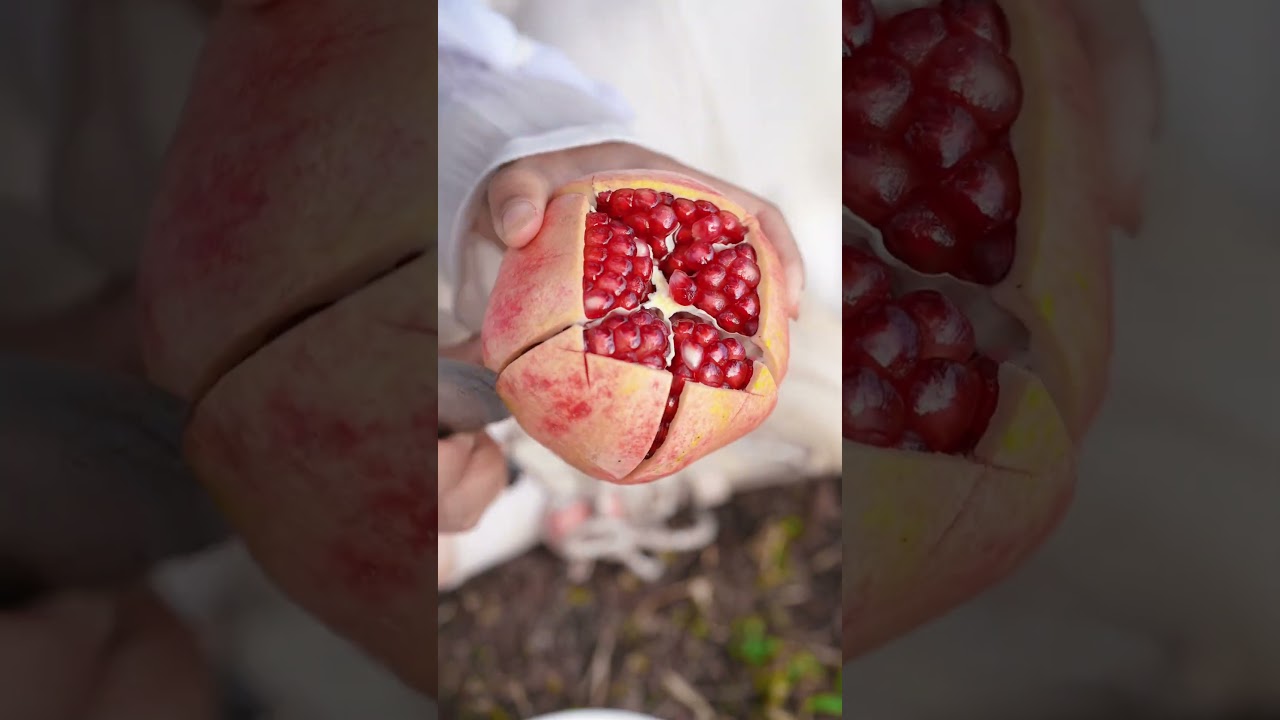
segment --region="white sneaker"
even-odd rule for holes
[[[711,454],[674,475],[647,484],[623,486],[602,482],[577,471],[522,431],[512,419],[487,428],[522,472],[520,479],[497,500],[471,532],[440,537],[440,589],[448,590],[542,542],[568,562],[570,576],[576,583],[587,580],[599,560],[622,564],[644,581],[656,581],[665,569],[659,553],[697,551],[714,542],[718,528],[712,509],[726,502],[735,492],[835,475],[840,472],[841,452],[839,362],[830,359],[840,349],[841,327],[838,315],[817,306],[793,326],[791,366],[780,393],[777,408],[756,432]],[[672,519],[685,507],[693,511],[692,525],[673,528]]]

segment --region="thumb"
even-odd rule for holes
[[[497,172],[489,185],[488,202],[494,228],[500,240],[509,247],[516,248],[525,246],[534,238],[541,227],[545,208],[551,192],[550,184],[544,174],[518,164],[505,167]]]

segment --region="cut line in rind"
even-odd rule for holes
[[[435,252],[432,246],[400,253],[393,260],[382,257],[369,258],[370,262],[349,269],[346,273],[312,289],[310,303],[300,297],[291,310],[287,308],[263,318],[262,324],[257,329],[242,333],[236,342],[231,343],[219,358],[209,364],[194,386],[189,400],[193,407],[197,406],[221,378],[285,335],[302,325],[316,315],[378,283],[403,268]]]
[[[589,475],[604,475],[616,481],[626,476],[642,461],[657,431],[673,379],[671,373],[582,351],[581,329],[571,327],[512,362],[498,377],[498,393],[509,406],[522,408],[517,418],[525,432],[544,445],[560,448],[562,458]],[[537,397],[537,403],[515,403],[514,397]],[[620,425],[619,416],[633,420],[626,426]],[[564,354],[568,353],[584,358],[581,362]]]

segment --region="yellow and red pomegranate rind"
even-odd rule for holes
[[[786,310],[787,305],[786,274],[779,258],[772,245],[765,241],[753,245],[756,251],[757,263],[761,271],[761,280],[757,288],[762,308],[759,328],[753,339],[761,348],[766,363],[775,374],[776,381],[780,383],[784,378],[789,364],[789,320]],[[749,232],[748,237],[765,237],[756,220],[752,217],[745,222]]]
[[[844,448],[845,565],[844,570],[844,647],[846,658],[864,653],[965,600],[1009,573],[1051,532],[1069,502],[1074,484],[1073,440],[1046,389],[1033,375],[1008,364],[1000,369],[1001,398],[988,431],[972,459],[946,455],[887,450],[846,442]]]
[[[872,457],[855,453],[852,461],[846,444],[845,472],[862,478],[845,484],[845,536],[846,550],[843,639],[845,657],[856,657],[944,612],[1005,577],[1034,550],[1056,524],[1071,496],[1073,470],[1066,455],[1059,464],[1035,474],[979,466],[952,456],[905,455]]]
[[[581,327],[571,327],[514,360],[500,373],[496,389],[526,433],[561,456],[565,461],[590,476],[617,482],[623,480],[643,461],[658,430],[673,376],[668,372],[585,352]]]
[[[489,302],[481,334],[483,358],[486,366],[495,371],[500,371],[522,352],[568,327],[586,320],[583,299],[582,281],[585,249],[584,237],[591,198],[583,194],[564,194],[554,198],[546,208],[543,227],[533,241],[524,248],[507,252],[501,264]]]
[[[1107,382],[1112,338],[1109,212],[1101,118],[1092,74],[1071,27],[1074,21],[1062,0],[1001,3],[1011,24],[1011,56],[1023,76],[1024,107],[1011,135],[1022,182],[1022,208],[1018,223],[1017,257],[1009,277],[992,291],[996,301],[1019,318],[1029,330],[1036,370],[1051,390],[1075,439],[1082,437],[1102,401]]]
[[[437,543],[436,458],[430,443],[437,434],[435,375],[436,351],[435,319],[422,294],[436,272],[434,256],[427,256],[392,273],[300,324],[221,377],[196,408],[185,438],[187,459],[224,510],[257,559],[289,596],[390,666],[418,689],[432,689],[435,683],[435,552]]]
[[[666,439],[650,459],[646,460],[621,482],[627,484],[648,482],[671,474],[752,431],[762,423],[777,404],[777,387],[767,366],[757,361],[750,385],[740,391],[715,388],[691,381],[685,382],[679,408],[669,427]]]
[[[226,369],[260,345],[273,328],[315,306],[336,299],[429,244],[436,140],[430,119],[434,111],[421,87],[424,69],[433,62],[421,38],[435,21],[427,4],[397,0],[318,0],[302,3],[281,3],[262,13],[226,12],[214,24],[167,162],[140,270],[143,346],[150,374],[158,383],[185,397],[197,396]]]
[[[741,218],[747,218],[747,212],[738,204],[720,194],[717,190],[693,178],[677,173],[656,170],[636,169],[597,173],[570,183],[559,189],[555,195],[579,193],[588,195],[593,198],[601,191],[624,188],[641,189],[650,189],[660,192],[669,192],[678,197],[683,197],[693,200],[707,200],[717,205],[720,209],[729,211]]]

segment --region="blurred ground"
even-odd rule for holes
[[[841,545],[839,480],[833,479],[741,494],[717,512],[722,529],[715,543],[701,552],[669,558],[670,568],[659,582],[647,586],[623,569],[601,565],[585,585],[570,584],[562,561],[541,548],[471,581],[457,592],[442,597],[439,606],[442,716],[462,719],[509,720],[568,708],[607,707],[647,712],[668,720],[750,719],[801,720],[840,716],[840,637],[839,614]]]

